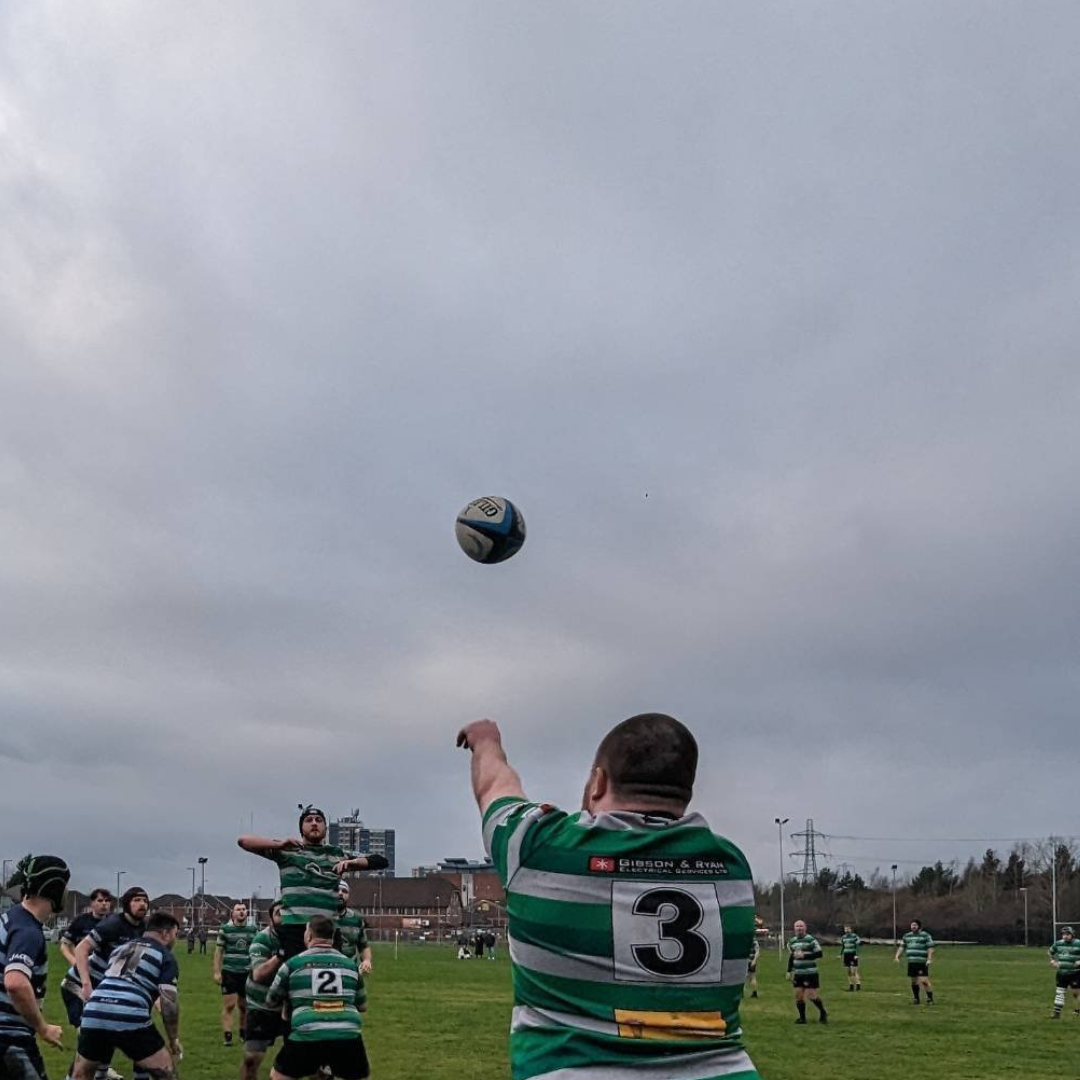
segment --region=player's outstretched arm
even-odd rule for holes
[[[333,866],[334,873],[341,874],[351,871],[361,871],[366,870],[375,871],[389,868],[389,861],[383,856],[377,853],[352,857],[341,860]]]
[[[279,851],[295,849],[303,846],[303,842],[298,838],[276,839],[266,838],[250,835],[243,835],[238,838],[237,843],[242,850],[262,857],[272,859],[274,854]]]
[[[472,785],[475,797],[482,815],[495,800],[506,797],[526,798],[519,775],[509,764],[501,743],[501,735],[495,722],[485,719],[467,725],[458,732],[456,746],[469,749],[472,753],[471,772]]]

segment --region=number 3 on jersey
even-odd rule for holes
[[[615,978],[622,981],[651,982],[673,980],[696,983],[715,983],[722,977],[723,939],[718,898],[713,884],[701,882],[678,883],[613,881],[612,911]]]

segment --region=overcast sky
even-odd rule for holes
[[[277,873],[234,847],[239,831],[292,835],[300,800],[397,829],[399,873],[449,855],[479,856],[482,844],[456,728],[479,715],[497,718],[530,795],[575,804],[597,741],[612,724],[640,710],[668,710],[689,723],[702,744],[696,806],[746,850],[761,880],[778,876],[776,815],[838,834],[897,837],[1013,837],[1079,831],[1062,794],[1076,759],[1080,624],[1080,139],[1080,8],[1074,3],[509,3],[57,3],[11,0],[0,7],[0,857],[55,850],[71,861],[76,886],[115,882],[186,892],[197,855],[208,856],[208,890],[270,889]],[[470,563],[453,541],[455,512],[483,493],[514,498],[530,530],[522,553],[496,568]],[[987,845],[833,842],[856,868],[960,855]]]

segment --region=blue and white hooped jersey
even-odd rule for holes
[[[163,985],[175,985],[178,975],[178,966],[170,951],[153,938],[144,937],[127,943],[114,951],[104,976],[93,991],[83,1011],[82,1025],[84,1029],[120,1032],[143,1028],[152,1022],[151,1011]]]
[[[47,974],[47,948],[41,923],[26,909],[20,905],[10,909],[0,919],[0,1041],[32,1042],[35,1038],[33,1028],[18,1012],[4,988],[3,977],[6,972],[21,972],[30,981],[37,999],[41,1001],[45,997]]]

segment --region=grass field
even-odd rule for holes
[[[936,1005],[914,1008],[902,967],[891,962],[891,949],[869,948],[862,957],[865,990],[858,994],[844,993],[845,975],[831,951],[823,970],[822,994],[831,1017],[828,1026],[819,1025],[811,1007],[807,1027],[795,1027],[791,990],[776,954],[764,953],[760,967],[761,998],[744,1002],[743,1021],[748,1048],[765,1080],[848,1077],[864,1080],[891,1080],[908,1075],[950,1080],[1056,1080],[1080,1077],[1080,1022],[1067,1006],[1062,1022],[1049,1022],[1054,980],[1043,948],[939,948],[934,970]],[[376,945],[365,1034],[374,1077],[434,1080],[504,1080],[508,1077],[506,1037],[511,1001],[510,972],[505,952],[495,961],[458,961],[452,947],[429,944],[402,947],[396,960],[392,946]],[[180,1069],[183,1080],[221,1080],[238,1075],[241,1050],[221,1046],[218,991],[211,979],[210,956],[188,956],[182,942],[176,953],[181,966],[181,1039],[186,1053]],[[58,987],[63,963],[57,951],[51,959],[47,1012],[54,1021],[63,1019]],[[51,1080],[64,1077],[67,1062],[62,1054],[46,1052]],[[130,1080],[129,1063],[116,1062]],[[269,1075],[269,1055],[259,1075]]]

